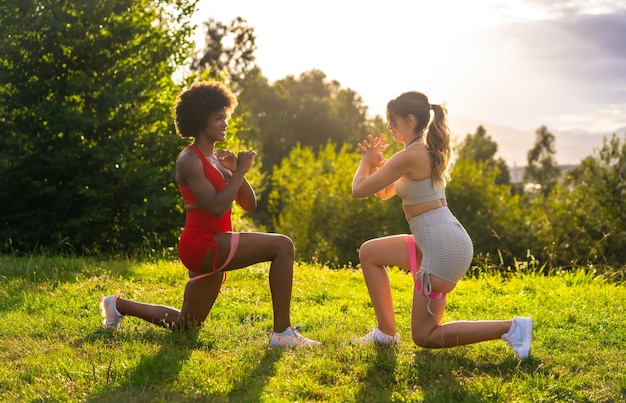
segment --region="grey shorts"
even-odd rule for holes
[[[420,270],[455,284],[461,279],[470,267],[474,252],[473,244],[467,232],[457,219],[447,207],[442,207],[427,212],[411,219],[409,225],[417,246],[421,251],[423,256]]]

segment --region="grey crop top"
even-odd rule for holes
[[[403,176],[394,182],[395,193],[402,199],[403,205],[415,205],[446,198],[445,197],[445,186],[435,190],[432,185],[432,180],[430,177],[422,180],[414,181]],[[417,144],[424,144],[420,141],[410,144],[407,148]]]
[[[402,199],[403,205],[415,205],[445,198],[445,188],[433,189],[431,178],[415,181],[409,179],[403,176],[394,182],[395,193]]]

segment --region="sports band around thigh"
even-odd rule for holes
[[[420,281],[418,277],[419,273],[417,267],[417,253],[415,241],[412,235],[407,235],[407,241],[408,249],[410,260],[411,271],[414,282],[414,286],[416,291],[422,295],[430,299],[439,300],[446,298],[446,293],[438,292],[431,289],[427,292],[426,288],[430,285],[430,278],[427,279],[428,284],[424,284],[424,281]]]
[[[229,254],[224,262],[221,267],[215,269],[211,272],[205,273],[189,278],[189,281],[194,281],[214,274],[224,269],[230,262],[234,256],[239,243],[240,233],[231,233],[230,245],[230,249]]]

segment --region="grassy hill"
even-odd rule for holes
[[[173,333],[133,318],[125,318],[121,332],[101,330],[98,297],[118,292],[132,299],[180,307],[186,274],[176,261],[141,262],[33,256],[29,258],[0,257],[0,344],[0,401],[87,401],[91,402],[218,401],[424,401],[435,402],[468,401],[518,402],[535,401],[620,401],[626,399],[626,314],[626,288],[580,272],[543,276],[531,273],[515,275],[506,280],[492,273],[477,279],[465,278],[449,297],[444,321],[511,318],[516,315],[531,315],[535,323],[533,350],[529,359],[519,362],[502,340],[443,350],[425,350],[410,342],[411,276],[395,268],[390,270],[399,330],[403,341],[398,347],[352,346],[349,338],[365,334],[375,324],[373,310],[360,271],[353,269],[333,270],[315,265],[299,264],[295,274],[292,318],[306,336],[322,341],[322,347],[274,350],[267,347],[272,318],[267,280],[268,264],[230,273],[216,304],[202,330],[188,334]]]

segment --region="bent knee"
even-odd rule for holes
[[[179,331],[184,332],[198,330],[202,328],[204,321],[200,321],[190,316],[191,317],[185,318],[180,318],[176,321],[164,327],[169,328],[174,331]]]
[[[279,254],[284,256],[288,256],[293,258],[295,255],[295,249],[294,244],[291,238],[283,234],[276,234],[276,245],[278,253]]]
[[[421,337],[413,335],[413,342],[418,346],[424,348],[432,348],[430,342],[429,344],[428,340]]]
[[[432,337],[432,332],[427,333],[423,332],[415,332],[415,330],[412,334],[412,339],[415,344],[420,347],[429,349],[442,348],[444,342],[436,340]]]
[[[370,240],[365,242],[364,242],[359,249],[359,258],[361,261],[365,260],[369,260],[378,255],[376,251],[376,247],[375,240]]]

